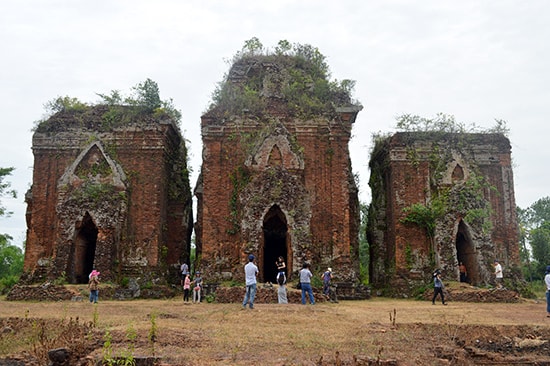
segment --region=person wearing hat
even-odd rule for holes
[[[323,283],[323,293],[329,300],[330,290],[330,285],[332,277],[332,269],[329,267],[323,274],[321,277],[322,277]]]
[[[246,286],[246,290],[242,305],[245,310],[248,303],[251,310],[254,308],[254,298],[255,298],[257,282],[256,277],[259,272],[258,268],[253,262],[255,258],[251,253],[248,257],[248,263],[244,267]]]
[[[193,299],[193,303],[200,303],[201,299],[201,292],[203,280],[201,276],[201,272],[196,270],[196,274],[194,280]]]
[[[441,296],[441,300],[443,305],[447,305],[446,301],[445,303],[444,295],[443,291],[444,287],[441,277],[441,272],[438,268],[434,273],[433,275],[434,281],[434,293],[432,299],[432,305],[435,305],[435,301],[438,294]]]
[[[88,287],[90,291],[89,297],[90,303],[92,303],[96,304],[98,301],[99,279],[100,272],[93,269],[89,276],[89,280]]]
[[[547,266],[546,268],[544,280],[546,285],[547,291],[546,291],[547,311],[547,317],[550,318],[550,266]]]
[[[495,279],[497,287],[497,289],[502,289],[503,276],[502,267],[497,259],[494,262],[494,267]]]

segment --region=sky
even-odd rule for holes
[[[312,45],[325,55],[333,80],[351,79],[356,81],[354,97],[364,106],[353,127],[353,136],[349,146],[353,171],[359,178],[360,201],[370,203],[368,163],[373,134],[395,132],[396,117],[407,113],[432,119],[438,113],[453,115],[459,122],[491,128],[497,119],[506,120],[512,148],[516,204],[523,209],[549,194],[550,125],[547,121],[550,105],[550,7],[547,0],[452,1],[358,0],[329,1],[323,0],[218,0],[115,0],[7,0],[0,3],[0,134],[0,167],[15,167],[14,173],[6,178],[18,193],[17,199],[0,198],[12,215],[0,218],[0,232],[12,235],[14,245],[24,243],[26,230],[24,197],[32,182],[32,128],[46,113],[45,104],[59,96],[73,97],[87,103],[99,102],[97,93],[108,94],[115,89],[128,96],[133,87],[149,78],[158,83],[162,100],[171,100],[182,115],[181,127],[190,149],[191,185],[195,185],[201,163],[200,117],[207,109],[213,92],[229,68],[229,62],[246,41],[256,36],[266,48],[274,49],[279,40]]]

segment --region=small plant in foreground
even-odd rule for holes
[[[148,338],[151,345],[152,356],[154,357],[155,355],[155,344],[157,340],[158,334],[158,326],[156,320],[157,314],[153,313],[150,315],[150,319],[151,327],[149,331]]]

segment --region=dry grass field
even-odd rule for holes
[[[102,301],[95,306],[87,302],[22,302],[0,301],[0,358],[22,360],[25,364],[48,365],[46,350],[65,346],[80,356],[70,364],[91,365],[104,358],[128,360],[129,356],[156,356],[162,365],[365,365],[369,364],[422,365],[513,365],[550,365],[550,318],[546,317],[545,302],[528,300],[513,304],[497,303],[468,303],[452,302],[447,306],[424,301],[378,298],[362,301],[325,302],[314,305],[286,304],[256,304],[255,309],[242,310],[240,304],[201,303],[197,304],[184,303],[178,298],[164,300]]]

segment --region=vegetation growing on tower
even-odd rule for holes
[[[317,48],[310,45],[292,44],[285,40],[280,41],[273,51],[266,49],[256,37],[246,41],[241,51],[232,58],[230,70],[218,85],[212,96],[212,102],[206,114],[211,116],[224,118],[233,115],[249,114],[259,116],[267,112],[284,110],[284,114],[306,118],[322,115],[335,116],[336,108],[360,104],[351,98],[356,81],[348,80],[330,80],[330,72],[325,57]],[[276,106],[283,106],[280,110]]]
[[[179,130],[178,124],[181,120],[181,112],[175,108],[172,99],[161,100],[157,83],[151,79],[147,79],[133,87],[131,95],[124,97],[119,90],[113,90],[108,94],[97,93],[101,100],[96,103],[85,103],[76,98],[67,96],[63,97],[59,96],[45,104],[46,114],[43,118],[35,123],[34,130],[38,132],[52,132],[69,127],[88,128],[98,131],[110,131],[116,128],[141,121],[158,120],[169,120],[173,122],[175,128]]]

